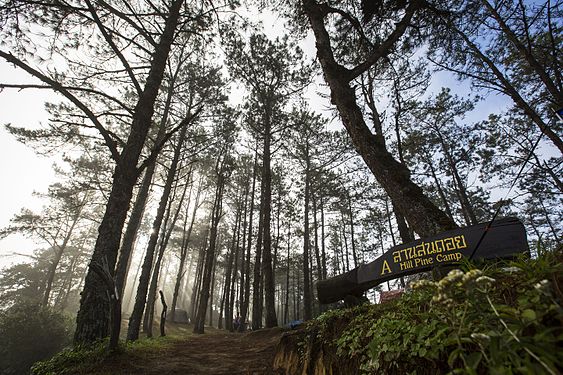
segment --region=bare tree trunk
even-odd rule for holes
[[[189,204],[189,200],[186,209],[186,216],[184,224],[184,228],[182,241],[180,261],[173,295],[171,310],[171,321],[175,323],[175,314],[180,288],[181,282],[184,276],[184,267],[188,252],[188,245],[190,241],[195,221],[196,215],[198,209],[202,186],[202,178],[201,176],[197,190],[189,228],[186,233],[185,227],[187,222]],[[190,189],[190,197],[191,195],[191,187]]]
[[[248,235],[247,254],[245,264],[246,276],[244,286],[244,297],[242,306],[241,311],[241,321],[245,324],[247,319],[250,297],[250,270],[251,256],[252,238],[253,222],[253,218],[255,195],[257,164],[257,153],[256,151],[253,167],[252,188],[250,200],[249,221],[248,231]]]
[[[158,238],[161,226],[176,173],[183,143],[187,129],[185,125],[181,130],[178,138],[178,142],[175,148],[173,159],[168,172],[164,189],[161,198],[155,219],[154,218],[152,233],[149,240],[137,291],[136,299],[132,314],[129,320],[127,339],[133,341],[138,339],[141,320],[145,306],[149,285],[149,280]],[[159,271],[155,268],[155,272]]]
[[[205,260],[202,275],[202,282],[200,296],[197,308],[197,312],[195,317],[193,333],[204,334],[204,329],[205,317],[209,301],[213,270],[215,261],[215,256],[217,241],[218,227],[222,213],[222,201],[225,182],[225,178],[222,171],[218,171],[218,176],[217,185],[213,207],[212,214],[208,248],[205,254]]]
[[[303,291],[304,316],[304,320],[310,320],[312,317],[312,297],[310,292],[309,265],[310,230],[309,225],[309,212],[310,190],[310,162],[308,157],[306,161],[305,178],[304,205],[304,231],[303,254]]]
[[[301,0],[316,38],[317,55],[323,70],[325,79],[331,90],[331,98],[337,109],[357,151],[362,157],[376,178],[414,230],[422,236],[426,236],[457,227],[455,223],[434,205],[423,193],[420,187],[411,181],[408,169],[402,164],[396,161],[376,135],[372,134],[364,121],[363,114],[356,101],[355,91],[350,85],[350,81],[359,75],[376,62],[379,58],[384,57],[397,38],[404,33],[408,26],[412,17],[419,6],[419,2],[409,3],[401,20],[396,24],[396,28],[389,38],[381,43],[368,60],[351,70],[344,67],[336,62],[330,43],[330,38],[324,24],[324,12],[316,0]]]
[[[162,290],[159,293],[161,298],[161,302],[163,306],[162,308],[160,326],[160,336],[162,337],[166,336],[165,333],[165,325],[167,313],[167,309],[168,309]]]
[[[275,307],[275,280],[272,265],[272,250],[271,227],[271,205],[272,193],[271,182],[272,178],[271,171],[271,152],[270,148],[271,138],[271,131],[270,116],[266,112],[265,131],[263,157],[262,185],[263,197],[263,253],[262,272],[264,279],[264,284],[265,322],[266,328],[276,327],[278,325]]]
[[[88,198],[88,194],[86,192],[78,208],[75,209],[79,210],[73,215],[71,224],[65,236],[61,245],[55,244],[56,250],[55,256],[53,260],[48,269],[47,276],[47,280],[44,294],[42,302],[42,306],[48,306],[52,286],[57,268],[64,252],[73,234],[74,229],[80,218],[81,213],[84,206]]]
[[[104,215],[98,231],[99,232],[90,263],[99,263],[105,258],[113,275],[121,238],[121,234],[132,196],[133,189],[139,174],[137,164],[149,130],[154,110],[154,104],[159,91],[171,46],[173,41],[183,0],[174,0],[169,9],[169,13],[160,40],[156,46],[144,89],[140,95],[132,118],[131,129],[126,143],[116,164],[113,176],[112,187]],[[77,317],[77,325],[74,337],[74,344],[90,343],[107,336],[109,332],[109,319],[110,305],[104,290],[104,281],[90,268],[86,276]]]

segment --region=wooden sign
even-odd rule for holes
[[[494,221],[483,238],[483,234],[487,228],[488,222],[468,227],[447,231],[437,235],[394,247],[372,262],[358,267],[346,273],[317,283],[318,300],[322,303],[332,303],[340,300],[349,295],[357,296],[369,289],[383,282],[400,277],[430,270],[434,267],[444,264],[453,264],[458,263],[464,258],[469,258],[477,247],[473,259],[488,259],[511,258],[517,254],[529,251],[524,225],[517,218],[507,218]],[[481,243],[477,246],[482,237]]]

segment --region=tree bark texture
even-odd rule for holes
[[[197,211],[199,207],[199,202],[201,194],[202,183],[201,179],[196,193],[195,201],[192,213],[189,227],[186,233],[185,226],[188,219],[188,214],[189,204],[187,205],[186,210],[186,214],[184,226],[184,231],[182,240],[180,260],[176,281],[174,289],[173,297],[171,309],[171,321],[175,323],[175,312],[179,295],[180,288],[182,279],[184,278],[184,268],[186,260],[188,253],[188,247],[193,229],[195,221]],[[191,190],[190,193],[191,196]]]
[[[385,145],[369,129],[364,120],[362,112],[357,103],[355,91],[350,85],[350,80],[367,65],[374,64],[370,59],[353,70],[349,70],[337,63],[332,52],[329,35],[324,24],[325,13],[319,4],[314,0],[303,0],[304,9],[308,17],[316,39],[317,56],[321,64],[325,79],[331,90],[332,103],[336,105],[346,129],[351,138],[356,150],[362,157],[376,178],[414,230],[422,236],[427,236],[456,227],[455,223],[433,204],[423,193],[420,187],[411,181],[408,169],[396,160],[386,149]],[[404,32],[405,27],[413,13],[415,5],[411,4],[405,13],[404,19],[398,23],[394,34]],[[390,39],[381,44],[381,50],[377,51],[381,57],[385,55]]]
[[[213,269],[213,266],[215,262],[215,256],[217,240],[218,228],[222,212],[222,202],[225,180],[222,171],[219,171],[217,185],[213,207],[209,239],[209,245],[205,254],[205,258],[202,276],[202,281],[199,301],[195,318],[193,332],[201,334],[204,333],[205,318],[209,300]]]
[[[266,328],[277,327],[277,318],[275,308],[275,285],[272,264],[272,248],[271,225],[271,212],[272,190],[271,184],[272,180],[271,163],[271,131],[270,116],[266,113],[265,126],[263,157],[262,184],[263,200],[263,251],[262,272],[264,279],[264,284],[265,320]]]
[[[247,253],[245,263],[245,273],[246,275],[244,283],[244,296],[241,308],[241,322],[245,323],[247,319],[250,299],[250,277],[251,255],[252,241],[253,221],[256,181],[257,159],[257,154],[256,152],[253,165],[252,180],[252,187],[250,200],[249,217],[247,244]]]
[[[182,0],[174,0],[172,4],[159,42],[155,49],[144,88],[135,107],[129,136],[114,169],[112,187],[104,215],[98,230],[98,234],[91,262],[99,262],[105,258],[113,274],[121,238],[121,234],[127,214],[132,196],[133,189],[139,174],[137,164],[149,130],[151,126],[154,109],[154,104],[160,88],[166,64],[173,40],[183,2]],[[108,299],[104,292],[103,280],[89,268],[86,277],[76,321],[77,325],[74,337],[74,344],[90,343],[107,336],[109,332],[109,315],[110,311]]]
[[[183,126],[180,132],[174,154],[167,176],[164,189],[159,204],[156,216],[153,223],[152,231],[147,248],[145,259],[143,264],[134,307],[129,320],[127,339],[133,341],[138,339],[141,321],[145,307],[149,285],[149,281],[153,264],[154,255],[156,248],[161,226],[169,199],[176,173],[180,157],[182,147],[187,131],[187,127]],[[154,273],[159,271],[155,268]]]
[[[303,252],[303,293],[304,315],[304,320],[310,320],[312,317],[312,298],[310,285],[309,260],[310,237],[309,218],[310,185],[310,169],[309,160],[308,157],[306,161],[305,178],[304,205],[304,221]]]
[[[169,225],[165,223],[163,230],[163,236],[160,245],[157,259],[151,279],[145,312],[145,320],[143,323],[148,337],[152,337],[152,331],[154,319],[154,311],[160,274],[161,264],[163,257],[168,245],[168,243],[182,207],[186,193],[188,184],[186,183],[176,209],[173,217]],[[175,179],[176,175],[177,165],[173,168],[171,167],[168,173],[173,173]],[[170,201],[170,206],[168,210],[169,214],[172,209],[171,205],[174,199],[175,193]],[[163,283],[168,273],[168,267],[164,274]],[[179,142],[178,146],[181,148],[183,142]],[[176,191],[177,186],[175,186],[173,191]]]

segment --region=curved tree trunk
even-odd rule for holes
[[[137,164],[149,130],[151,126],[155,100],[158,94],[177,25],[183,0],[174,0],[170,7],[169,14],[159,42],[155,49],[144,88],[138,100],[133,116],[130,133],[115,168],[113,176],[112,187],[104,215],[98,231],[98,235],[90,263],[101,263],[104,258],[113,274],[123,227],[131,201],[133,189],[139,174]],[[74,337],[74,344],[90,343],[109,335],[109,322],[110,306],[105,291],[104,281],[89,267],[85,280],[77,318],[77,325]]]
[[[386,54],[389,48],[400,35],[405,31],[416,8],[416,3],[409,4],[405,13],[403,20],[397,23],[396,29],[390,36],[369,59],[352,70],[347,69],[336,62],[331,48],[329,35],[324,24],[324,11],[315,0],[302,0],[303,5],[316,39],[317,55],[322,67],[325,79],[330,87],[332,103],[336,105],[346,129],[351,138],[355,148],[372,172],[377,180],[391,198],[396,207],[404,216],[414,230],[421,236],[426,236],[456,227],[455,223],[432,203],[423,193],[420,187],[411,181],[408,169],[391,155],[378,137],[371,132],[365,122],[362,112],[357,103],[355,91],[350,85],[350,81]]]

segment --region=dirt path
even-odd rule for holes
[[[90,374],[152,374],[156,375],[179,374],[191,375],[220,374],[238,374],[251,375],[274,374],[272,367],[272,362],[276,347],[282,333],[282,329],[270,329],[241,334],[222,331],[201,335],[193,336],[187,339],[174,342],[169,346],[159,351],[152,350],[138,353],[133,356],[122,357],[107,361]]]

